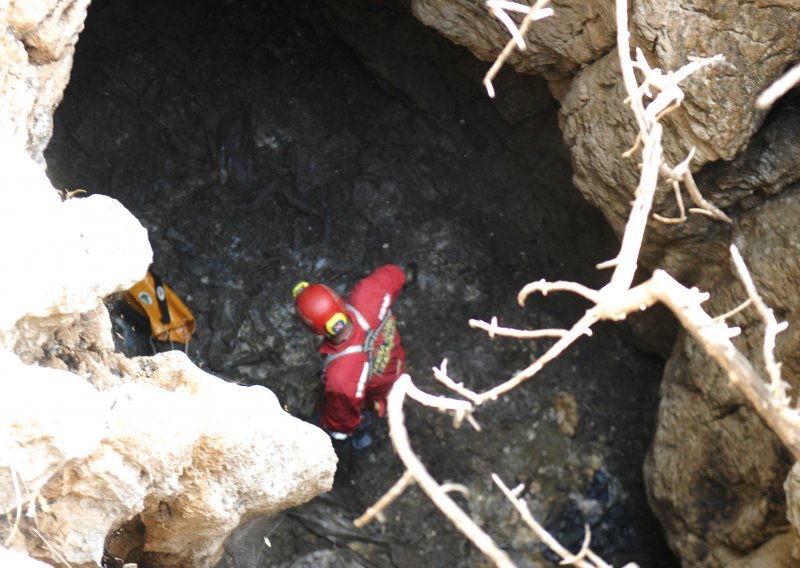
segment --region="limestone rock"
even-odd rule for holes
[[[32,500],[36,516],[23,518],[13,545],[40,559],[53,557],[33,531],[38,531],[72,566],[93,566],[100,561],[108,535],[114,532],[113,551],[122,557],[134,554],[160,566],[209,566],[220,556],[224,540],[241,521],[305,502],[331,487],[336,461],[328,438],[322,431],[285,413],[272,393],[262,387],[240,387],[199,371],[180,351],[143,359],[127,369],[131,373],[117,385],[102,391],[70,372],[25,365],[8,353],[3,355],[2,412],[4,438],[0,447],[0,470],[13,476],[24,490],[21,503],[11,484],[3,482],[0,500],[4,512],[14,516],[18,506],[25,509]]]
[[[0,565],[18,568],[49,568],[50,565],[33,559],[21,553],[0,546]]]
[[[596,1],[557,0],[551,3],[555,13],[553,17],[534,23],[527,37],[528,49],[523,53],[516,51],[509,57],[509,64],[519,72],[540,74],[552,81],[568,80],[576,70],[589,64],[612,49],[615,44],[615,28],[613,3]],[[486,61],[494,61],[510,38],[506,28],[497,21],[483,4],[462,0],[413,0],[412,5],[413,13],[420,21],[434,28],[453,41],[470,49],[475,56]]]
[[[12,519],[0,536],[13,550],[54,564],[67,562],[75,568],[99,566],[105,553],[161,566],[199,567],[212,565],[222,551],[223,542],[240,522],[300,504],[331,488],[336,459],[328,437],[320,430],[285,413],[273,393],[262,387],[243,387],[204,373],[180,351],[132,361],[114,351],[109,316],[102,301],[107,295],[129,287],[142,277],[153,258],[146,230],[117,200],[102,196],[62,199],[24,147],[24,142],[11,127],[0,132],[0,166],[4,173],[0,194],[5,204],[0,210],[0,262],[3,267],[0,309],[0,511]],[[46,48],[48,34],[64,37],[59,25],[86,7],[81,4],[38,5],[56,28],[38,26],[39,15],[11,9],[31,51],[43,60],[61,55]],[[17,554],[3,549],[1,559]]]
[[[727,377],[705,354],[693,340],[683,336],[665,371],[656,437],[645,465],[652,507],[665,525],[674,547],[691,565],[726,566],[765,544],[773,535],[785,532],[785,498],[781,485],[791,463],[783,447],[728,381]],[[797,355],[800,338],[797,313],[800,298],[794,284],[800,267],[796,255],[800,234],[793,221],[800,212],[800,202],[790,194],[781,195],[742,215],[734,232],[734,240],[741,252],[765,301],[790,324],[789,330],[779,335],[776,355],[783,364],[783,377],[796,389],[800,384],[800,359]],[[744,311],[729,323],[742,327],[743,333],[735,342],[764,375],[761,356],[763,328],[754,312]],[[744,300],[744,291],[730,274],[715,284],[707,309],[712,313],[724,313]],[[779,257],[782,270],[775,270],[775,262]]]
[[[754,109],[755,98],[792,62],[800,48],[795,31],[800,25],[800,14],[790,7],[774,6],[767,9],[750,4],[707,10],[698,2],[688,6],[678,3],[636,2],[633,17],[633,45],[643,48],[650,63],[664,72],[677,70],[693,56],[725,55],[726,62],[700,72],[684,83],[686,97],[681,107],[665,119],[665,156],[672,165],[683,160],[692,146],[698,150],[692,166],[695,171],[713,160],[730,160],[739,153],[762,122],[763,115]],[[617,56],[614,51],[579,73],[562,101],[561,122],[565,138],[572,151],[576,185],[590,202],[599,207],[615,230],[621,234],[629,209],[629,202],[638,177],[635,160],[621,158],[621,154],[634,144],[635,134],[631,113],[622,103],[625,97],[621,86]],[[695,218],[682,225],[651,224],[645,260],[647,265],[665,267],[679,276],[692,273],[693,264],[706,263],[709,257],[723,261],[729,235],[725,226],[706,219]],[[655,211],[671,217],[677,211],[669,191],[664,191],[656,198]],[[733,205],[735,200],[714,192],[705,195],[710,201]],[[675,242],[694,248],[689,254],[663,250]]]
[[[29,496],[39,493],[44,484],[67,462],[86,458],[100,442],[105,425],[103,421],[104,402],[97,396],[97,391],[81,377],[65,371],[25,365],[11,353],[2,350],[0,354],[0,366],[3,370],[2,395],[0,402],[0,465],[4,478],[17,478]],[[3,512],[14,511],[17,505],[14,484],[4,479],[0,489],[0,507]]]
[[[761,546],[771,535],[783,531],[786,523],[781,485],[787,466],[786,457],[779,442],[735,390],[727,384],[727,378],[704,354],[699,346],[689,339],[683,339],[683,351],[673,356],[665,373],[656,435],[645,465],[645,475],[650,503],[663,525],[671,546],[691,566],[728,566],[733,559],[740,559]]]
[[[43,163],[43,152],[51,136],[53,112],[60,101],[71,70],[75,44],[82,29],[90,0],[46,0],[33,2],[22,0],[13,0],[0,5],[0,24],[6,32],[0,39],[0,128],[13,139],[16,147],[24,150],[39,163]]]
[[[41,167],[35,164],[19,149],[12,148],[10,140],[5,145],[0,144],[0,166],[4,173],[0,196],[6,204],[0,211],[0,241],[7,244],[2,251],[5,273],[15,275],[0,282],[0,296],[14,300],[0,303],[0,343],[3,343],[3,330],[11,328],[22,316],[44,316],[85,312],[95,309],[102,298],[115,291],[125,289],[142,278],[153,258],[145,228],[116,200],[100,195],[62,200],[47,179]]]

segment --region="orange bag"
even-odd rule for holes
[[[148,270],[146,277],[125,292],[125,297],[134,310],[145,316],[149,320],[152,337],[158,341],[181,343],[187,346],[195,331],[195,321],[192,313],[179,298],[152,270]]]

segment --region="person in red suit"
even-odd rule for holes
[[[322,376],[324,388],[316,410],[318,425],[337,441],[351,440],[352,446],[359,450],[371,444],[371,438],[364,427],[370,412],[382,418],[385,413],[387,395],[403,371],[405,356],[395,318],[391,311],[392,304],[407,281],[405,271],[396,265],[386,265],[380,267],[355,285],[345,301],[329,287],[319,283],[300,282],[293,290],[296,310],[303,324],[313,332],[325,337],[318,351],[323,357]]]

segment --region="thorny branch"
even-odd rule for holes
[[[800,414],[797,409],[792,407],[783,389],[767,383],[753,365],[731,342],[731,338],[739,334],[739,328],[730,328],[724,323],[708,315],[700,305],[709,297],[695,289],[688,289],[665,272],[657,269],[649,280],[630,292],[640,298],[646,298],[649,306],[658,301],[664,303],[673,313],[684,327],[728,375],[730,381],[745,397],[765,422],[781,440],[796,460],[800,459]],[[777,323],[767,334],[778,333],[783,327]],[[637,308],[631,301],[628,306],[619,306],[632,312]],[[735,257],[738,253],[733,246],[730,254]],[[764,346],[768,349],[771,342],[769,336]],[[742,263],[743,274],[748,274]]]
[[[388,418],[392,442],[407,470],[387,494],[358,520],[360,526],[376,516],[415,481],[440,510],[498,567],[515,566],[507,554],[448,497],[448,487],[433,479],[412,449],[404,423],[403,406],[406,395],[428,406],[456,412],[456,426],[465,418],[469,420],[476,407],[511,390],[537,373],[583,335],[591,335],[591,327],[600,320],[617,320],[661,302],[673,312],[684,327],[727,373],[732,384],[736,386],[778,436],[796,459],[800,459],[800,410],[793,408],[774,356],[775,338],[787,325],[778,323],[759,295],[737,248],[731,247],[732,260],[748,295],[749,300],[728,314],[713,319],[702,307],[709,295],[684,286],[662,270],[656,270],[647,282],[631,287],[660,175],[673,185],[680,212],[679,222],[686,218],[678,184],[683,183],[696,207],[690,210],[730,224],[730,217],[702,197],[692,177],[689,166],[694,154],[694,148],[683,162],[674,167],[667,166],[663,158],[661,117],[680,105],[684,95],[678,83],[700,69],[721,60],[721,56],[694,60],[676,72],[664,73],[650,66],[638,48],[636,62],[631,59],[626,0],[616,0],[617,42],[623,82],[628,95],[627,99],[638,125],[638,134],[634,146],[626,155],[632,155],[641,145],[641,174],[618,256],[601,267],[615,267],[609,283],[599,291],[571,282],[534,282],[523,288],[518,298],[521,305],[531,293],[569,292],[582,296],[593,304],[569,330],[544,330],[522,331],[498,327],[496,317],[489,323],[471,319],[470,325],[487,331],[491,337],[498,335],[529,338],[552,337],[558,340],[527,368],[503,383],[483,393],[476,393],[448,376],[446,358],[433,376],[465,401],[429,395],[416,388],[407,374],[400,378],[389,395]],[[490,0],[489,8],[509,30],[513,36],[484,79],[489,96],[494,96],[492,80],[515,46],[525,50],[524,38],[531,21],[550,14],[547,0],[539,0],[531,7],[499,0]],[[725,324],[726,317],[753,304],[765,323],[764,358],[769,384],[730,340],[740,331]],[[494,474],[494,481],[538,537],[568,564],[586,568],[604,568],[609,565],[588,549],[590,532],[578,554],[571,554],[534,519],[524,501]],[[527,13],[518,30],[506,11]],[[645,77],[640,84],[636,77],[637,69]]]

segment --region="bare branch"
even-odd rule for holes
[[[752,300],[749,298],[735,308],[725,313],[715,317],[714,320],[716,322],[723,322],[728,319],[742,311],[748,307],[752,304]]]
[[[400,478],[375,504],[371,506],[359,517],[352,522],[357,528],[361,528],[370,522],[400,496],[409,487],[414,484],[414,477],[407,469]]]
[[[497,566],[503,568],[512,568],[516,566],[507,553],[498,547],[490,536],[486,533],[456,504],[429,473],[412,449],[404,423],[403,405],[406,395],[416,390],[409,375],[403,374],[396,382],[388,397],[387,411],[390,434],[394,448],[410,474],[430,499],[445,516]]]
[[[465,485],[456,483],[444,483],[440,486],[443,491],[447,493],[456,492],[461,494],[465,496],[469,496],[469,490]]]
[[[463,383],[456,383],[447,373],[447,367],[448,361],[445,357],[442,362],[440,368],[433,367],[434,377],[448,388],[474,403],[478,398],[478,394],[463,386]]]
[[[596,265],[596,268],[599,270],[607,269],[616,267],[618,262],[616,256],[615,258],[605,261],[601,262]]]
[[[671,183],[673,190],[673,194],[679,209],[679,217],[675,218],[667,218],[655,213],[652,215],[655,219],[663,223],[670,224],[676,224],[685,222],[687,219],[680,189],[680,185],[677,179],[667,180]]]
[[[31,531],[39,537],[47,547],[54,556],[68,568],[72,568],[71,564],[67,561],[59,551],[55,549],[51,543],[35,528],[31,528]]]
[[[474,404],[478,405],[490,400],[494,400],[503,394],[511,390],[536,374],[548,363],[554,359],[570,345],[582,336],[591,333],[591,326],[599,320],[596,315],[591,309],[562,337],[541,356],[528,367],[505,382],[479,395]]]
[[[756,108],[763,110],[770,108],[778,98],[780,98],[800,81],[800,64],[797,64],[782,76],[763,92],[756,100]]]
[[[739,389],[766,423],[781,440],[796,460],[800,458],[800,413],[795,409],[790,407],[788,397],[780,395],[780,388],[768,388],[768,384],[755,369],[752,364],[730,341],[731,331],[727,326],[710,317],[692,297],[697,297],[696,291],[689,290],[663,271],[657,269],[651,279],[642,285],[652,296],[665,304],[676,316],[685,329],[696,339],[711,357],[726,371],[732,384]]]
[[[721,210],[704,198],[700,192],[689,169],[688,164],[689,160],[693,157],[695,149],[693,147],[688,158],[683,162],[674,168],[670,168],[664,162],[660,167],[660,173],[665,177],[683,182],[691,199],[699,209],[690,209],[690,212],[704,214],[712,218],[731,224],[732,220]]]
[[[4,542],[4,546],[8,546],[16,535],[22,514],[23,502],[18,475],[15,468],[13,466],[9,466],[13,489],[15,497],[16,507],[14,522],[6,539]]]
[[[470,425],[478,432],[481,432],[482,430],[481,426],[479,424],[474,418],[472,414],[466,413],[465,418]]]
[[[787,322],[778,323],[774,316],[773,310],[768,308],[758,293],[751,276],[736,246],[731,244],[730,253],[738,275],[746,290],[749,298],[764,322],[765,326],[763,349],[764,364],[769,377],[773,395],[778,397],[788,406],[789,400],[787,392],[788,385],[781,378],[780,364],[776,362],[774,355],[777,334],[787,328]]]
[[[547,7],[549,4],[549,0],[537,0],[535,4],[529,8],[523,20],[518,29],[518,34],[512,33],[512,38],[503,49],[485,76],[483,82],[489,97],[494,99],[495,93],[492,82],[514,49],[517,44],[515,37],[523,38],[525,37],[531,24],[536,20],[542,19],[552,15],[553,11]],[[499,3],[493,3],[490,5],[487,3],[493,13],[498,13],[502,10]]]
[[[619,293],[630,288],[637,269],[638,259],[658,180],[659,170],[663,163],[661,145],[662,129],[658,121],[665,111],[683,100],[683,93],[678,83],[699,69],[722,60],[722,56],[694,60],[677,71],[664,74],[659,70],[650,67],[641,50],[637,50],[636,64],[631,60],[630,51],[627,6],[627,0],[616,0],[617,45],[623,82],[628,96],[627,101],[631,107],[638,125],[637,141],[642,140],[642,172],[635,194],[636,198],[624,232],[620,251],[611,281],[607,287]],[[646,108],[641,97],[650,92],[651,86],[660,91]],[[637,81],[634,69],[638,69],[646,76],[641,86]],[[718,209],[704,201],[700,196],[701,202],[711,211],[724,216]],[[687,166],[685,180],[690,177]],[[697,190],[694,198],[700,195]]]
[[[529,295],[535,293],[540,293],[546,297],[550,292],[559,291],[566,291],[574,293],[581,296],[594,303],[599,302],[599,295],[597,291],[577,283],[565,281],[552,282],[548,282],[542,279],[538,281],[527,284],[518,294],[517,300],[520,306],[524,306],[526,300]]]
[[[524,39],[516,25],[516,24],[503,9],[491,7],[488,2],[486,6],[490,6],[490,13],[502,23],[503,23],[511,35],[514,42],[519,50],[522,51],[526,50],[527,46]]]
[[[698,206],[699,210],[694,208],[690,209],[690,212],[696,212],[707,215],[714,219],[719,220],[728,224],[732,224],[732,221],[728,215],[704,198],[697,187],[691,172],[687,170],[686,174],[683,176],[682,180],[693,202]]]
[[[409,397],[426,406],[433,407],[442,410],[467,411],[471,410],[473,406],[470,402],[458,400],[446,397],[432,395],[420,390],[409,380],[405,392]]]
[[[561,560],[560,565],[577,565],[579,561],[580,561],[587,557],[590,551],[589,547],[591,540],[591,533],[590,528],[586,523],[584,526],[585,533],[581,548],[578,553]]]
[[[507,498],[517,510],[524,521],[544,544],[565,561],[561,564],[569,563],[580,568],[610,568],[610,566],[604,562],[597,563],[584,560],[585,554],[574,555],[562,545],[540,524],[535,519],[524,500],[520,499],[515,493],[507,487],[497,474],[493,473],[492,478]]]
[[[627,1],[623,0],[616,0],[617,43],[618,55],[620,60],[621,70],[624,85],[628,95],[627,101],[631,106],[639,127],[639,135],[644,136],[649,133],[650,127],[645,121],[645,111],[639,91],[639,85],[635,77],[634,68],[630,55],[630,34],[628,26]]]
[[[560,337],[564,336],[568,330],[560,329],[519,330],[511,328],[501,327],[497,326],[497,318],[493,317],[490,323],[485,322],[481,320],[470,319],[469,322],[470,327],[481,329],[488,332],[489,336],[493,339],[497,335],[525,339],[531,339]]]

